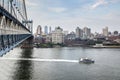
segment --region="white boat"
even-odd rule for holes
[[[87,63],[85,64],[89,63],[87,64],[91,63],[94,63],[95,61],[91,59],[87,58],[80,58],[79,61],[81,63]]]
[[[104,48],[103,44],[97,44],[91,47],[95,48]]]

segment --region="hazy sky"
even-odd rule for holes
[[[28,16],[31,20],[32,18],[34,22],[34,32],[35,32],[38,25],[41,25],[43,27],[47,25],[47,26],[51,26],[54,31],[54,27],[59,26],[61,26],[64,30],[75,31],[75,29],[78,25],[81,28],[86,27],[84,26],[91,28],[93,33],[94,32],[96,31],[98,32],[102,32],[102,28],[105,28],[103,27],[108,26],[110,31],[112,31],[116,30],[120,31],[120,0],[26,0]]]

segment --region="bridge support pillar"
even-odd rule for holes
[[[34,48],[33,47],[33,36],[31,36],[31,37],[27,39],[21,44],[21,48],[26,49]]]

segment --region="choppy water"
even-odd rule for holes
[[[120,49],[115,49],[103,48],[99,49],[89,48],[69,47],[70,48],[64,47],[66,48],[48,48],[36,49],[38,48],[32,49],[24,49],[16,48],[8,53],[4,56],[0,58],[0,80],[120,80]],[[95,63],[93,64],[79,64],[78,60],[82,57],[86,57],[91,58],[95,60]]]

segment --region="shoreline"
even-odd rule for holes
[[[96,47],[92,46],[91,48],[120,48],[120,46],[106,46]]]
[[[89,46],[63,46],[66,47],[79,47],[86,48],[84,47],[89,48],[120,48],[120,46],[103,46],[99,47]],[[32,47],[35,48],[62,48],[62,46],[58,46],[60,47]]]

